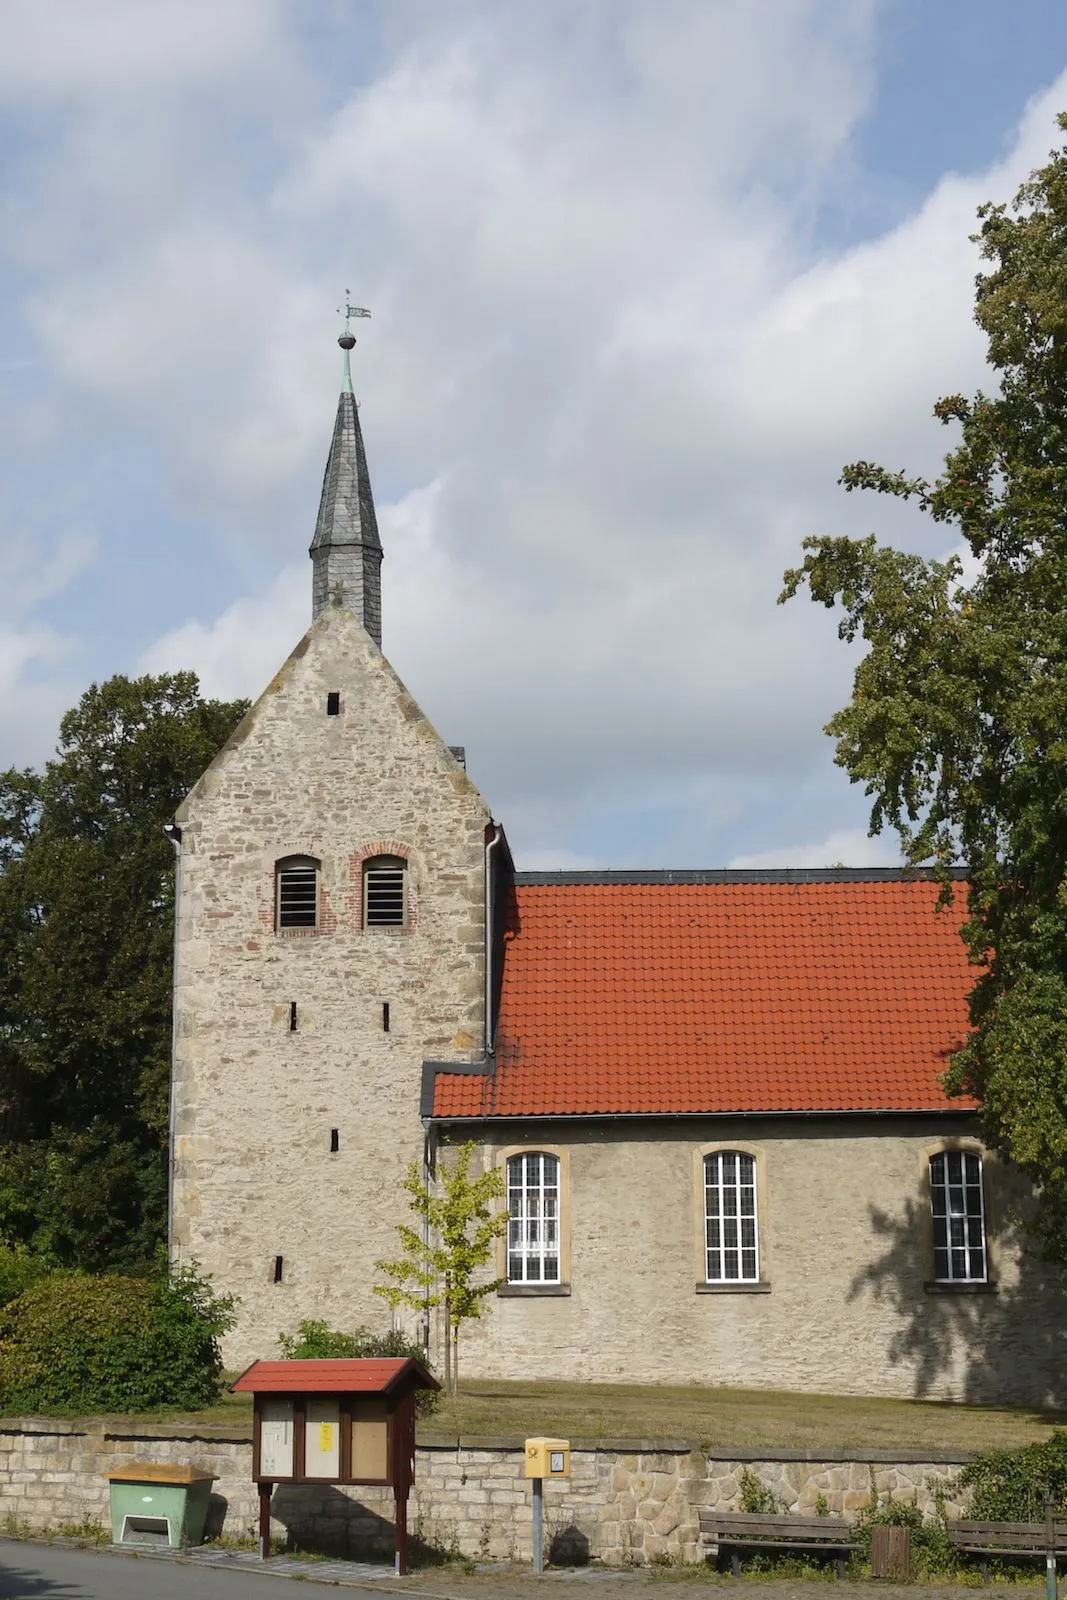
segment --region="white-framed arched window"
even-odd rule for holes
[[[312,857],[290,856],[277,861],[275,865],[275,926],[278,931],[295,930],[313,930],[318,927],[319,905],[319,861]]]
[[[530,1151],[510,1156],[507,1162],[507,1188],[508,1220],[506,1244],[506,1276],[508,1284],[557,1284],[561,1282],[560,1219],[560,1161],[556,1155],[541,1151]]]
[[[988,1276],[985,1206],[981,1156],[974,1150],[952,1149],[936,1152],[929,1159],[929,1177],[932,1225],[933,1273],[935,1283],[985,1283]]]
[[[717,1150],[704,1157],[704,1202],[706,1279],[708,1283],[754,1283],[760,1280],[756,1162],[753,1155],[737,1150]]]

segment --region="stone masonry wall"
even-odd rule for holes
[[[736,1450],[730,1458],[708,1457],[686,1442],[619,1441],[575,1446],[570,1481],[545,1484],[545,1525],[550,1557],[559,1564],[595,1559],[611,1565],[699,1561],[698,1520],[701,1506],[740,1510],[741,1476],[746,1467],[791,1511],[809,1512],[821,1494],[831,1512],[852,1517],[870,1501],[872,1472],[880,1497],[911,1498],[930,1516],[936,1489],[949,1487],[945,1510],[953,1517],[965,1508],[951,1493],[951,1479],[965,1458],[911,1460],[883,1452],[861,1459],[807,1460],[797,1451],[774,1458]],[[0,1430],[0,1481],[3,1515],[39,1531],[109,1519],[107,1473],[132,1461],[194,1463],[216,1475],[208,1535],[252,1536],[258,1517],[249,1438],[210,1429],[155,1429],[7,1418]],[[530,1486],[523,1477],[521,1442],[442,1440],[420,1443],[409,1520],[412,1537],[456,1555],[493,1560],[530,1560]],[[301,1548],[354,1555],[386,1553],[392,1546],[392,1498],[385,1490],[283,1485],[275,1491],[273,1532],[294,1538]]]
[[[1017,1221],[1033,1193],[1016,1170],[987,1154],[984,1159],[990,1282],[946,1292],[934,1282],[927,1175],[930,1154],[951,1142],[975,1143],[973,1119],[961,1116],[686,1118],[563,1126],[549,1121],[507,1128],[483,1147],[486,1164],[503,1164],[510,1149],[548,1149],[561,1158],[561,1285],[505,1287],[463,1338],[464,1372],[475,1378],[716,1385],[828,1393],[1056,1405],[1067,1399],[1067,1335],[1057,1274],[1021,1250]],[[745,1149],[755,1158],[758,1187],[760,1282],[708,1286],[703,1251],[703,1154],[720,1147]]]
[[[396,1250],[396,1224],[411,1218],[401,1180],[424,1146],[418,1098],[424,1059],[468,1062],[482,1057],[484,1014],[484,847],[488,810],[468,777],[350,611],[328,605],[179,810],[181,845],[175,1003],[173,1245],[178,1260],[193,1260],[239,1298],[238,1326],[223,1344],[228,1366],[277,1355],[276,1337],[307,1317],[344,1327],[389,1325],[387,1308],[372,1292],[376,1259]],[[407,915],[404,927],[363,927],[362,862],[379,853],[406,859]],[[275,863],[290,855],[319,861],[319,927],[275,930]],[[329,694],[339,694],[339,715],[326,714]]]

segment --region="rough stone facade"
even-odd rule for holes
[[[966,1505],[952,1493],[952,1478],[965,1458],[913,1460],[876,1452],[873,1457],[809,1460],[792,1451],[775,1458],[743,1452],[729,1459],[709,1457],[685,1442],[620,1441],[574,1448],[570,1481],[545,1484],[545,1529],[549,1555],[559,1564],[595,1559],[610,1565],[642,1565],[657,1561],[691,1562],[700,1559],[699,1509],[741,1510],[741,1477],[746,1467],[791,1511],[809,1511],[822,1495],[830,1512],[853,1517],[870,1503],[872,1474],[879,1497],[912,1498],[929,1517],[940,1489],[948,1516],[962,1515]],[[251,1475],[251,1441],[239,1430],[228,1434],[191,1427],[176,1430],[8,1419],[0,1433],[0,1476],[5,1514],[39,1532],[109,1519],[107,1473],[131,1461],[194,1463],[216,1476],[207,1536],[247,1537],[257,1529],[258,1506]],[[442,1440],[419,1445],[410,1514],[411,1535],[436,1549],[471,1558],[530,1560],[530,1488],[522,1473],[522,1443]],[[383,1554],[392,1547],[392,1500],[388,1491],[307,1485],[275,1490],[273,1533],[295,1539],[303,1549],[356,1555]]]
[[[396,1248],[395,1224],[410,1217],[401,1184],[407,1165],[423,1153],[418,1091],[424,1059],[476,1061],[484,1051],[484,848],[488,811],[468,778],[350,610],[328,605],[180,809],[179,905],[176,949],[172,1247],[177,1260],[194,1260],[240,1300],[239,1324],[225,1346],[230,1364],[277,1354],[276,1336],[303,1318],[320,1317],[341,1325],[386,1323],[386,1308],[371,1292],[376,1260]],[[365,929],[362,914],[362,862],[381,853],[406,859],[406,926]],[[275,863],[293,855],[319,862],[319,927],[275,930]],[[329,694],[339,695],[339,714],[328,715]]]
[[[984,1169],[991,1285],[934,1289],[926,1176],[930,1153],[949,1144],[974,1142],[971,1118],[960,1116],[686,1119],[561,1126],[558,1122],[509,1128],[483,1150],[487,1165],[522,1147],[551,1150],[562,1158],[562,1260],[570,1263],[569,1281],[556,1289],[505,1289],[464,1339],[464,1370],[479,1377],[689,1383],[851,1394],[912,1396],[1025,1403],[1061,1403],[1067,1367],[1061,1296],[1056,1274],[1022,1253],[1014,1217],[1031,1193],[1016,1171],[986,1155]],[[710,1292],[703,1282],[703,1154],[717,1147],[745,1149],[757,1159],[761,1282]]]

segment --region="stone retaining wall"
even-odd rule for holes
[[[951,1517],[964,1509],[951,1492],[951,1482],[965,1455],[937,1460],[877,1452],[814,1460],[799,1452],[722,1451],[710,1456],[686,1441],[608,1441],[575,1444],[570,1481],[545,1484],[545,1521],[551,1557],[559,1563],[597,1559],[614,1565],[699,1560],[698,1521],[700,1508],[740,1509],[741,1479],[746,1469],[770,1489],[785,1511],[810,1512],[823,1499],[829,1512],[853,1516],[870,1502],[872,1475],[880,1497],[913,1498],[930,1515],[936,1491],[948,1489],[945,1508]],[[251,1442],[246,1431],[188,1427],[148,1428],[90,1422],[8,1419],[0,1425],[0,1514],[40,1532],[92,1521],[108,1524],[108,1472],[133,1460],[197,1464],[217,1476],[207,1533],[238,1537],[255,1531],[259,1505],[251,1476]],[[530,1489],[522,1474],[521,1442],[471,1438],[420,1441],[409,1522],[413,1536],[440,1550],[472,1558],[530,1560]],[[274,1532],[292,1537],[301,1548],[354,1555],[381,1553],[392,1546],[392,1499],[387,1490],[280,1485],[274,1497]]]

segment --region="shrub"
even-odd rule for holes
[[[1058,1430],[1047,1440],[1012,1450],[993,1450],[977,1456],[962,1468],[957,1483],[972,1490],[970,1515],[979,1520],[1040,1522],[1044,1520],[1046,1497],[1051,1496],[1059,1510],[1067,1504],[1067,1432]]]
[[[752,1470],[745,1466],[740,1474],[739,1483],[739,1493],[741,1509],[744,1513],[770,1515],[779,1514],[783,1510],[773,1490],[766,1486]]]
[[[414,1358],[432,1373],[432,1363],[422,1345],[394,1327],[384,1334],[375,1334],[362,1325],[347,1333],[333,1329],[323,1320],[304,1320],[299,1323],[295,1334],[279,1334],[278,1341],[284,1359],[354,1359],[371,1357]],[[437,1391],[421,1390],[416,1395],[416,1409],[419,1416],[427,1416],[435,1410],[440,1398]]]
[[[925,1520],[915,1498],[894,1501],[891,1491],[885,1501],[880,1504],[873,1471],[870,1467],[871,1488],[870,1501],[858,1520],[856,1534],[859,1545],[858,1556],[861,1561],[870,1562],[873,1530],[878,1525],[905,1527],[911,1529],[911,1545],[913,1568],[924,1576],[957,1576],[967,1569],[962,1566],[959,1552],[948,1542],[943,1495],[935,1492],[935,1514],[932,1520]]]
[[[20,1244],[12,1245],[0,1245],[0,1309],[22,1293],[34,1282],[50,1270],[49,1262]]]
[[[0,1406],[4,1411],[84,1414],[88,1412],[136,1412],[161,1407],[193,1409],[216,1402],[221,1390],[221,1361],[217,1337],[233,1323],[233,1297],[215,1295],[208,1281],[189,1269],[167,1278],[96,1277],[74,1271],[56,1271],[38,1279],[0,1312]]]

